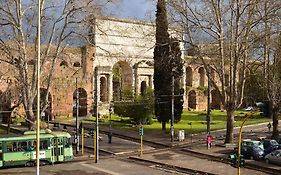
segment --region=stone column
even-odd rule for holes
[[[183,90],[184,88],[184,93],[183,96],[184,94],[183,100],[184,98],[184,105],[183,103],[184,108],[188,107],[188,102],[187,93],[186,78],[187,78],[186,75],[186,67],[184,64],[183,69],[183,74],[181,82],[183,83],[181,83]]]
[[[108,100],[110,103],[113,99],[113,76],[111,72],[108,76],[107,80],[108,88],[108,92],[107,90],[108,94]]]
[[[149,79],[149,81],[148,84],[149,82],[148,86],[153,89],[153,77],[154,76],[150,75],[148,77]]]
[[[133,83],[134,81],[133,85],[134,89],[134,94],[135,96],[139,95],[139,82],[138,77],[139,79],[138,74],[138,69],[136,68],[133,69],[133,75],[134,73],[133,78]]]

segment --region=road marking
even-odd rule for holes
[[[113,175],[121,175],[121,174],[111,171],[110,171],[106,169],[100,168],[89,164],[81,163],[80,162],[81,165],[86,167],[100,171]]]

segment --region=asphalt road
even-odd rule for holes
[[[40,167],[40,175],[149,175],[167,175],[178,174],[175,172],[168,172],[161,169],[158,169],[152,166],[148,166],[142,165],[137,164],[126,161],[119,160],[115,158],[108,159],[103,159],[97,164],[91,161],[79,162],[70,163],[66,163],[51,165]],[[36,167],[21,167],[23,168],[18,168],[0,169],[0,175],[27,175],[36,174]]]

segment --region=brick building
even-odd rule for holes
[[[56,63],[52,84],[49,96],[49,108],[47,109],[46,116],[52,114],[51,117],[70,116],[76,116],[77,109],[76,106],[79,106],[78,111],[78,116],[91,116],[95,102],[95,92],[97,94],[99,110],[101,114],[107,113],[111,101],[125,100],[124,92],[131,89],[136,96],[149,87],[153,88],[153,55],[155,40],[155,26],[150,23],[146,23],[138,21],[116,19],[112,18],[98,17],[94,21],[91,38],[94,43],[93,47],[89,46],[85,46],[77,48],[65,48]],[[192,57],[185,56],[183,52],[182,59],[186,58],[185,63],[184,73],[181,84],[185,91],[184,99],[185,108],[192,110],[206,110],[207,100],[206,92],[207,80],[206,72],[203,66],[192,61]],[[2,75],[0,88],[3,93],[7,87],[7,79],[12,79],[11,74],[10,76]],[[220,103],[217,94],[213,90],[212,95],[212,106],[218,108]],[[181,34],[170,29],[170,35],[175,36],[181,39]],[[41,91],[43,94],[46,90],[46,82],[43,81],[41,85]],[[46,73],[51,69],[46,64]],[[213,72],[211,76],[216,76]],[[181,44],[182,50],[184,46]]]

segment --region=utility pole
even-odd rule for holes
[[[211,111],[210,106],[210,65],[207,65],[207,74],[208,82],[208,86],[207,90],[208,88],[207,99],[207,114],[206,118],[207,122],[207,140],[209,136],[210,138],[210,119],[211,121],[210,113],[210,109]],[[209,148],[209,143],[208,145],[207,143],[207,148]],[[208,139],[207,142],[208,143]]]
[[[40,39],[41,31],[41,4],[42,6],[41,0],[38,0],[38,19],[37,44],[37,115],[36,138],[36,174],[39,175],[40,173],[40,168],[39,170],[40,163],[40,159],[39,155],[40,151],[40,114],[40,73],[41,59],[40,55],[41,45]]]
[[[171,92],[172,90],[171,103],[171,141],[173,144],[174,140],[174,70],[172,70],[172,83],[171,87],[172,85]]]
[[[95,143],[96,147],[95,152],[96,150],[95,155],[95,163],[98,163],[99,157],[99,129],[98,125],[99,125],[98,121],[99,115],[98,104],[99,104],[98,100],[99,102],[98,93],[98,86],[99,78],[98,73],[98,69],[96,66],[95,71],[95,97],[94,101],[95,99],[95,105],[96,109],[95,107],[96,121],[96,128],[95,133],[96,131],[95,138]]]
[[[76,139],[75,137],[76,145],[76,154],[78,154],[79,150],[79,125],[78,121],[79,111],[79,96],[77,77],[76,78],[76,137],[75,135]]]

